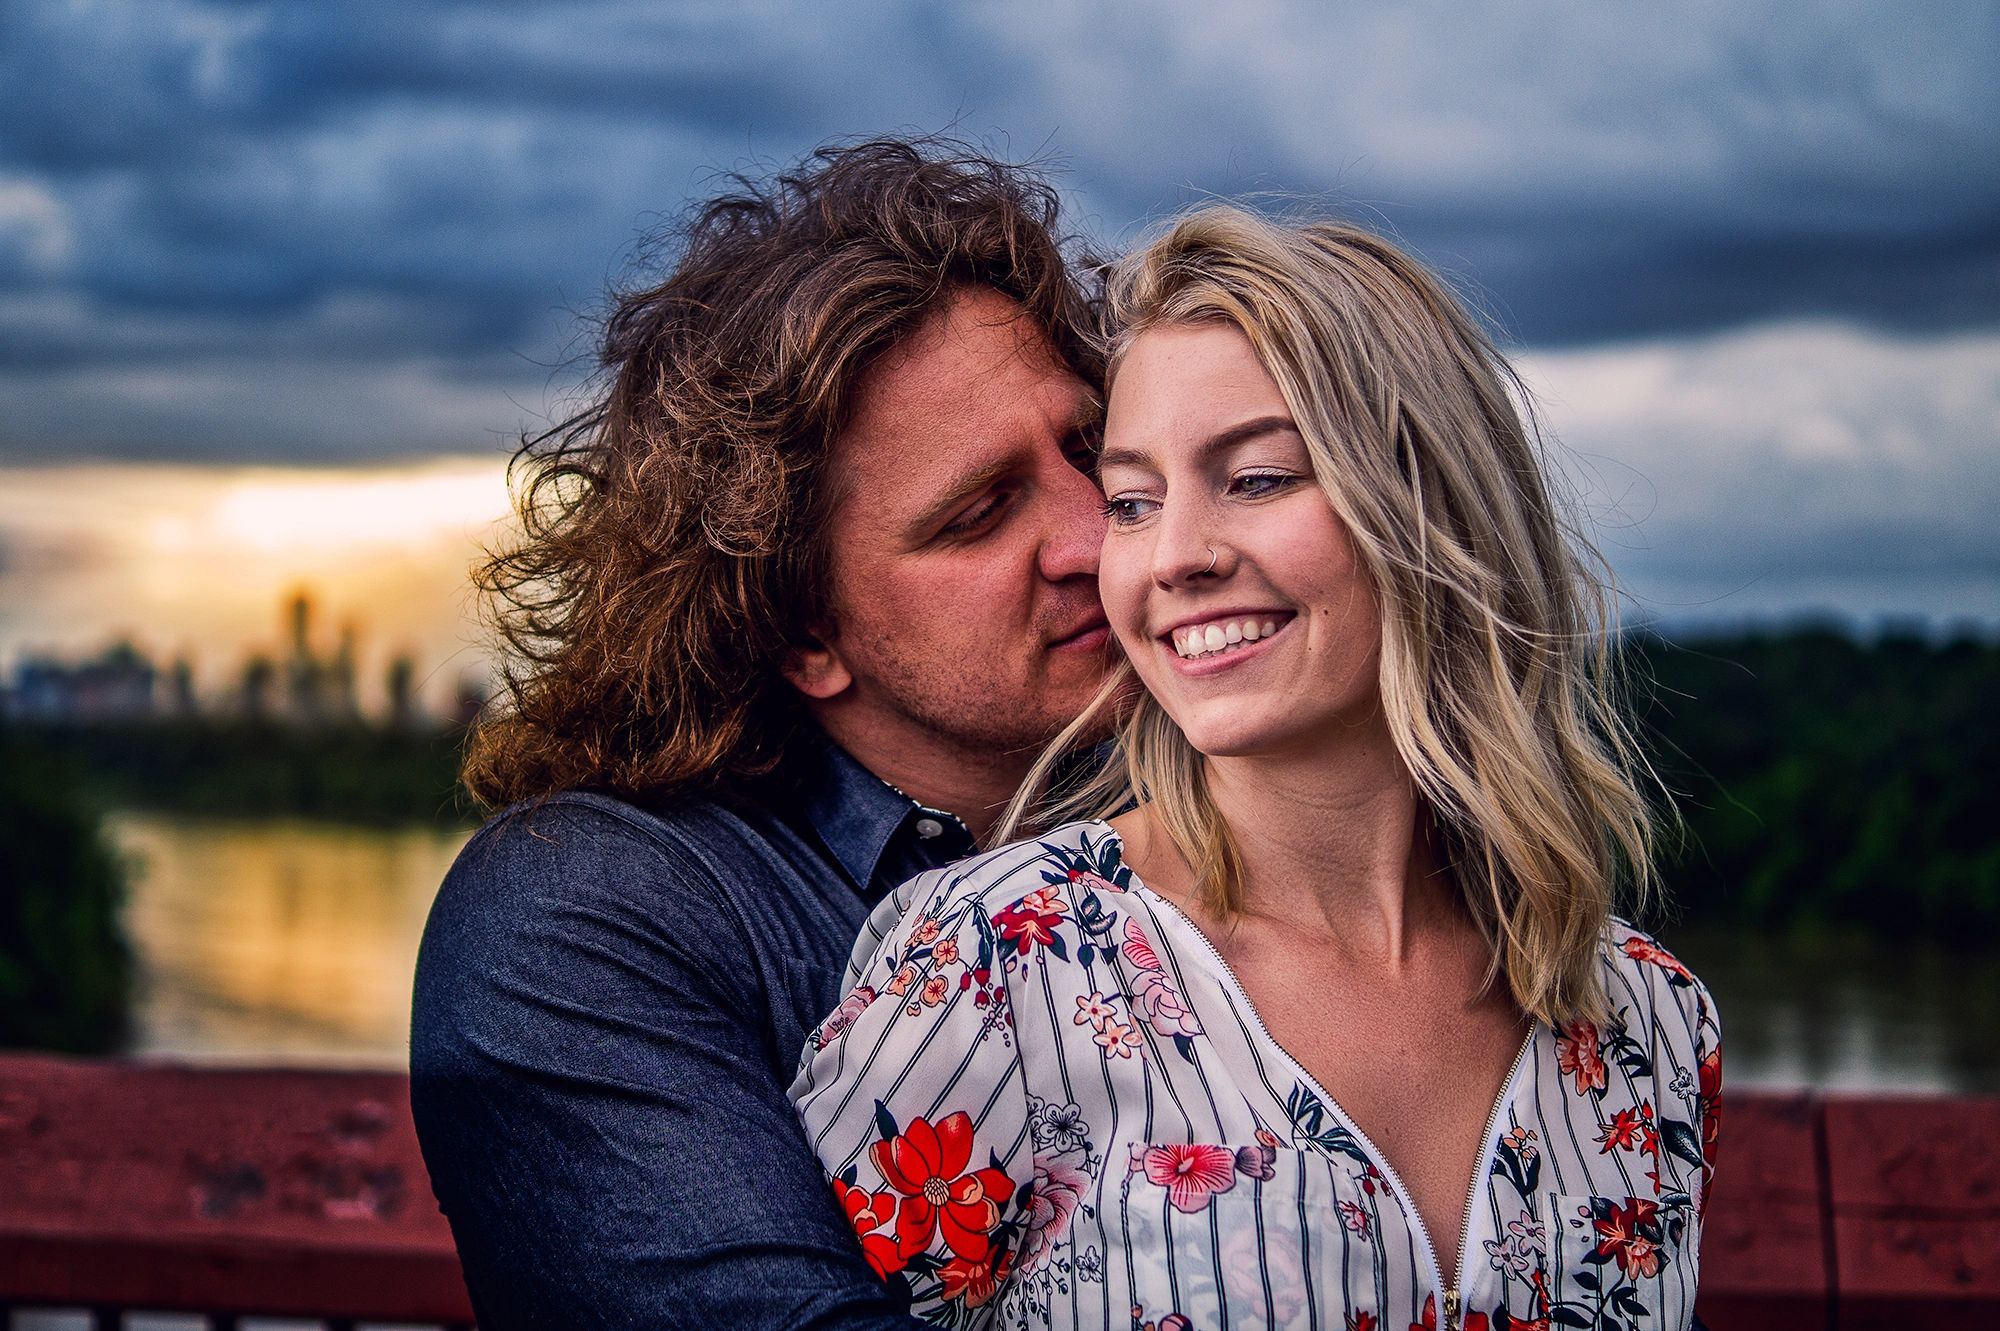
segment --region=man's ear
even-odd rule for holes
[[[846,690],[853,682],[853,678],[836,648],[828,642],[827,635],[807,638],[795,645],[781,672],[790,683],[810,699],[821,701],[829,700]]]

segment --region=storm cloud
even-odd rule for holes
[[[1079,229],[1106,248],[1130,244],[1162,213],[1214,194],[1333,209],[1390,232],[1446,272],[1510,345],[1577,400],[1550,413],[1578,451],[1628,468],[1660,500],[1628,562],[1661,577],[1723,576],[1731,559],[1830,571],[1844,559],[1878,570],[1917,556],[1993,579],[1997,549],[1972,506],[1990,504],[2000,382],[2000,10],[1989,4],[1695,3],[1659,8],[1528,2],[1503,6],[1020,0],[1008,5],[419,1],[377,5],[176,0],[13,0],[0,20],[0,464],[99,459],[336,462],[488,451],[559,413],[580,372],[587,317],[650,232],[733,169],[766,170],[834,137],[946,129],[1055,170]]]

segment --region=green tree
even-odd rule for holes
[[[108,1053],[123,1046],[129,1027],[132,957],[118,919],[125,889],[120,867],[95,815],[79,798],[60,761],[0,723],[0,1047],[23,1047],[73,1053]]]

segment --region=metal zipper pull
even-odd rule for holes
[[[1456,1287],[1446,1289],[1444,1296],[1444,1322],[1443,1331],[1460,1331],[1460,1294]]]

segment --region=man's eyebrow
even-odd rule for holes
[[[911,520],[906,529],[906,536],[913,541],[924,539],[963,501],[1000,479],[1019,464],[1018,458],[1010,456],[995,460],[953,478],[942,490],[938,499]],[[1066,438],[1087,436],[1103,421],[1104,407],[1100,398],[1093,394],[1081,401],[1065,431]]]
[[[924,539],[959,505],[1015,468],[1017,461],[1013,456],[990,460],[984,465],[955,476],[946,485],[937,500],[926,507],[906,525],[905,535],[913,542]]]
[[[1255,418],[1224,429],[1200,443],[1195,450],[1198,457],[1204,459],[1218,452],[1256,437],[1275,432],[1297,432],[1297,426],[1288,415],[1269,415]],[[1122,465],[1148,467],[1154,464],[1154,457],[1143,449],[1119,448],[1105,451],[1098,459],[1099,467]]]

